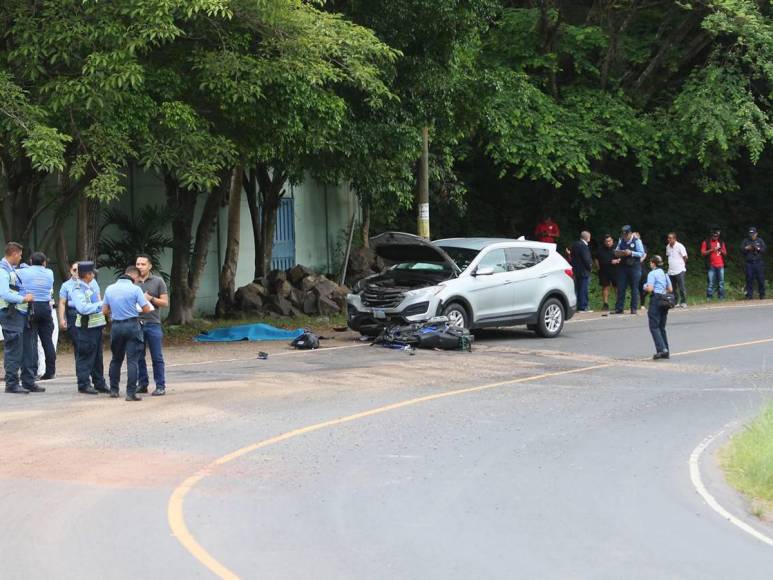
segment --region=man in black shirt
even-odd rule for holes
[[[615,240],[608,232],[604,237],[600,246],[597,251],[596,260],[599,281],[602,291],[603,305],[602,310],[609,311],[609,301],[610,287],[616,287],[616,282],[618,275],[618,266],[620,259],[615,257]]]

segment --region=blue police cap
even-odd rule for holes
[[[90,261],[82,261],[78,263],[78,276],[82,276],[87,273],[95,271],[95,266],[94,262]]]

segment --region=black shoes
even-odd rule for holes
[[[92,386],[90,386],[86,388],[79,388],[78,391],[79,393],[91,395],[97,395],[100,393]]]
[[[56,375],[54,374],[56,373],[46,373],[40,377],[39,380],[43,381],[50,380],[54,379]]]
[[[151,396],[164,396],[165,394],[165,387],[156,387]]]
[[[128,395],[125,398],[126,401],[140,401],[143,399],[135,393],[136,394]]]
[[[112,398],[118,398],[119,396],[119,391],[116,389],[110,389],[110,391],[109,396]]]
[[[5,392],[11,394],[27,394],[30,392],[26,389],[19,385],[18,385],[14,387],[7,387],[5,388]]]
[[[100,393],[106,394],[110,392],[110,391],[107,387],[103,386],[101,387],[94,387],[97,392]]]
[[[45,388],[40,386],[36,384],[32,384],[34,385],[23,387],[29,392],[45,392],[46,390]]]
[[[670,353],[667,351],[662,351],[664,352],[659,352],[654,355],[653,356],[653,360],[668,359],[670,359]]]
[[[137,388],[136,393],[139,394],[147,394],[148,392],[148,387],[146,384],[145,386],[141,386]]]

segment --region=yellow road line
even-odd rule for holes
[[[202,480],[213,473],[216,468],[260,449],[310,433],[348,423],[376,415],[430,401],[493,389],[504,386],[581,373],[616,366],[616,361],[563,371],[551,372],[433,394],[394,403],[362,412],[296,429],[252,444],[236,450],[217,459],[182,482],[173,492],[168,503],[167,512],[168,523],[175,537],[189,553],[214,574],[223,579],[234,580],[240,578],[210,554],[193,536],[185,523],[184,510],[184,501],[188,493]],[[673,353],[672,356],[681,356],[768,343],[773,342],[773,338],[763,339]]]
[[[683,356],[716,351],[733,348],[738,348],[742,347],[769,343],[773,342],[773,338],[763,339],[750,341],[717,346],[680,352],[672,354],[671,356]]]
[[[569,370],[546,373],[477,386],[438,393],[407,400],[297,429],[248,445],[217,459],[181,483],[173,492],[168,503],[167,514],[168,522],[174,536],[198,561],[218,577],[230,580],[238,579],[237,575],[212,556],[193,536],[185,523],[184,510],[184,500],[188,493],[203,479],[210,475],[216,468],[259,449],[313,432],[355,421],[372,416],[434,400],[492,389],[499,387],[555,377],[587,372],[612,366],[612,362]]]

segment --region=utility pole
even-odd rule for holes
[[[422,127],[422,154],[419,168],[418,199],[418,235],[426,239],[430,239],[429,191],[429,127]]]

